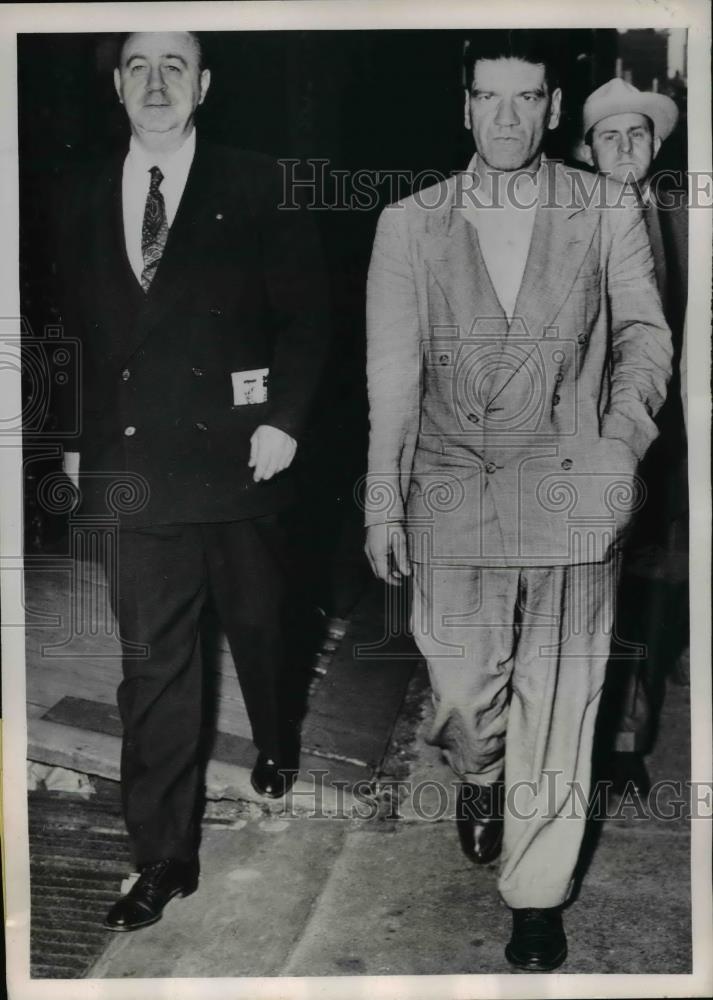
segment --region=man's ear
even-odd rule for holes
[[[547,125],[548,129],[553,130],[558,126],[560,118],[562,95],[562,91],[558,86],[552,93],[549,116]]]
[[[123,105],[123,100],[121,94],[121,78],[119,69],[115,67],[113,75],[114,86],[119,100]]]
[[[655,136],[653,142],[653,155],[652,159],[657,156],[662,144],[661,136]]]
[[[464,92],[465,96],[464,109],[464,127],[470,131],[472,127],[470,105],[470,92],[466,89]]]
[[[200,95],[199,104],[202,104],[208,91],[211,80],[211,73],[209,69],[205,69],[201,71],[200,78]]]
[[[588,144],[582,141],[577,146],[574,152],[575,158],[580,161],[587,163],[590,167],[595,167],[595,164],[591,148]]]

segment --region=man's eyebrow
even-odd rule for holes
[[[519,92],[516,96],[522,96],[526,94],[534,94],[538,96],[545,96],[546,92],[543,87],[534,87],[532,88],[527,88]],[[492,94],[497,93],[490,89],[471,87],[471,94],[475,96],[482,94]]]
[[[162,59],[174,59],[181,62],[185,66],[187,66],[187,62],[183,56],[179,54],[166,53],[161,56]],[[130,65],[135,60],[141,60],[148,61],[148,57],[140,53],[134,53],[126,59],[126,66]]]

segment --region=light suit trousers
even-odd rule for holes
[[[537,568],[495,568],[414,563],[413,635],[427,662],[436,712],[429,741],[440,747],[459,779],[487,785],[505,778],[505,821],[499,890],[506,904],[513,908],[558,906],[568,898],[584,831],[590,784],[594,729],[610,647],[616,578],[615,562]]]

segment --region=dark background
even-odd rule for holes
[[[467,32],[447,30],[410,31],[202,32],[205,60],[213,75],[211,89],[196,118],[200,132],[215,141],[285,157],[328,159],[330,171],[434,171],[445,175],[468,164],[473,142],[463,127],[461,59]],[[301,449],[300,468],[305,487],[301,509],[302,537],[310,556],[304,563],[315,602],[330,614],[345,615],[366,580],[360,514],[353,499],[354,484],[365,470],[368,426],[364,372],[364,290],[372,240],[379,210],[395,196],[413,192],[407,183],[396,189],[384,182],[376,205],[368,211],[330,210],[314,213],[326,250],[332,305],[333,350],[311,435]],[[63,177],[73,166],[127,144],[128,127],[111,82],[117,40],[113,36],[92,34],[37,34],[18,37],[21,256],[21,303],[28,335],[41,339],[56,320],[54,275],[61,248],[54,245],[52,224]],[[562,30],[564,117],[558,132],[549,135],[549,154],[569,161],[579,132],[579,111],[586,95],[620,71],[642,90],[651,88],[654,80],[677,100],[683,113],[678,128],[659,155],[657,168],[686,169],[685,80],[667,81],[665,33],[649,30],[619,32],[608,30]],[[60,462],[48,446],[56,417],[51,402],[43,419],[44,434],[26,441],[27,548],[39,552],[61,544],[65,521],[43,510],[34,497],[37,480]],[[332,202],[334,190],[324,190],[325,201]]]

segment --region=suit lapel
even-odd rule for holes
[[[143,303],[144,294],[132,271],[127,255],[124,234],[122,198],[122,184],[124,152],[109,161],[99,178],[93,211],[96,222],[95,231],[95,257],[94,264],[99,273],[99,285],[106,293],[106,300],[110,302],[124,302],[128,296],[138,303]]]
[[[537,210],[525,270],[516,303],[514,315],[522,319],[530,337],[540,340],[544,329],[552,323],[568,295],[592,240],[598,220],[598,213],[585,211],[585,204],[560,164],[546,161],[540,188],[540,202]]]
[[[515,335],[533,338],[533,345],[542,338],[544,329],[552,324],[568,295],[592,240],[598,221],[598,212],[587,210],[582,194],[570,180],[570,175],[555,161],[547,161],[545,167],[526,265],[513,316],[523,321],[513,325]],[[491,281],[481,252],[476,229],[467,219],[467,210],[454,206],[452,197],[447,207],[429,220],[429,239],[425,254],[427,265],[442,289],[458,325],[461,337],[485,336],[500,343],[501,356],[506,346],[510,327]],[[488,380],[490,402],[496,398],[517,373],[517,367],[496,363]],[[498,377],[499,370],[508,374]]]
[[[565,301],[591,242],[598,222],[598,213],[588,210],[580,192],[568,181],[568,175],[558,163],[547,161],[526,264],[514,314],[524,322],[528,335],[536,339],[541,338],[543,329],[553,321]],[[425,256],[428,267],[441,287],[462,331],[468,336],[473,336],[476,321],[484,333],[505,335],[507,326],[504,312],[493,287],[481,252],[476,229],[467,219],[467,209],[456,207],[451,199],[447,207],[431,223]]]
[[[219,200],[221,188],[219,175],[214,168],[215,161],[210,149],[199,141],[178,209],[169,233],[163,254],[148,293],[143,293],[143,307],[132,330],[128,331],[125,346],[125,357],[132,355],[167,314],[181,296],[185,296],[194,283],[196,271],[204,257],[204,252],[217,221],[224,217],[217,209],[221,207]]]
[[[140,318],[136,338],[140,342],[165,314],[179,296],[185,292],[185,274],[190,261],[196,262],[196,241],[201,228],[201,202],[200,193],[208,190],[201,181],[204,171],[203,152],[197,147],[181,199],[169,233],[162,257],[146,297],[146,303]]]
[[[464,338],[482,335],[504,337],[507,329],[507,320],[491,281],[481,251],[476,229],[468,220],[465,210],[454,205],[452,199],[442,214],[429,220],[430,226],[429,240],[425,253],[426,264],[441,288],[459,328],[459,337]]]
[[[547,327],[551,326],[569,294],[593,238],[599,217],[597,212],[587,210],[581,195],[560,164],[547,160],[540,187],[539,199],[525,269],[514,312],[512,328],[516,337],[532,339],[534,351]],[[496,364],[495,368],[508,374],[492,380],[489,402],[493,402],[511,382],[532,352],[523,351],[519,365]]]

